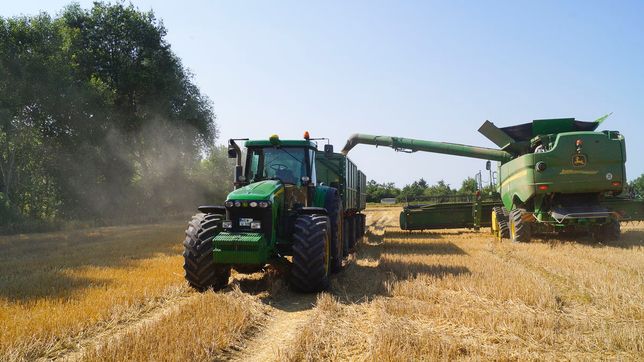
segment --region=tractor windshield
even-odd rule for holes
[[[279,179],[284,183],[301,185],[303,176],[310,177],[308,169],[309,159],[309,152],[303,148],[293,147],[259,147],[248,149],[246,169],[246,178],[250,183],[268,179]]]

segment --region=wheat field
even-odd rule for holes
[[[0,238],[0,360],[153,360],[157,361],[192,360],[336,360],[379,361],[455,359],[494,360],[639,360],[644,353],[644,224],[624,225],[622,241],[600,246],[586,239],[542,239],[526,245],[494,241],[486,231],[448,230],[409,233],[398,230],[398,208],[371,208],[367,211],[369,227],[365,238],[342,272],[334,276],[329,291],[315,295],[298,294],[287,288],[282,270],[246,275],[233,273],[231,286],[220,292],[196,293],[186,287],[182,277],[181,243],[184,227],[183,223],[107,228]]]

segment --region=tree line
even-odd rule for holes
[[[367,184],[366,192],[367,196],[367,202],[379,202],[385,198],[395,198],[398,202],[402,202],[427,198],[442,196],[472,195],[476,193],[479,188],[476,179],[469,177],[462,182],[460,189],[453,188],[443,180],[439,180],[436,184],[432,185],[428,184],[426,180],[422,178],[401,188],[396,187],[393,182],[385,183],[378,183],[371,179]],[[491,188],[487,187],[483,191],[491,191]]]
[[[218,133],[212,101],[197,88],[190,72],[184,67],[166,40],[166,29],[152,12],[142,12],[130,5],[98,3],[86,10],[76,4],[68,6],[55,18],[43,12],[39,15],[0,18],[0,226],[34,222],[52,223],[61,220],[130,220],[149,215],[167,214],[193,208],[198,203],[220,201],[230,188],[229,176],[232,172],[224,150],[214,146]]]

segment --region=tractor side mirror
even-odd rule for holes
[[[235,149],[236,148],[231,147],[229,148],[228,149],[228,158],[235,158],[237,157],[237,153]]]
[[[325,146],[324,144],[324,149],[325,157],[328,157],[332,155],[334,151],[333,147],[334,146],[330,144],[326,144]]]
[[[491,161],[488,160],[486,163],[486,170],[490,171],[491,169]]]

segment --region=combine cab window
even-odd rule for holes
[[[268,179],[278,179],[287,184],[301,185],[301,178],[304,176],[310,176],[307,168],[308,160],[307,153],[304,148],[288,147],[277,148],[273,147],[265,147],[261,148],[250,148],[248,151],[247,165],[246,169],[247,179],[251,182],[255,182]]]

